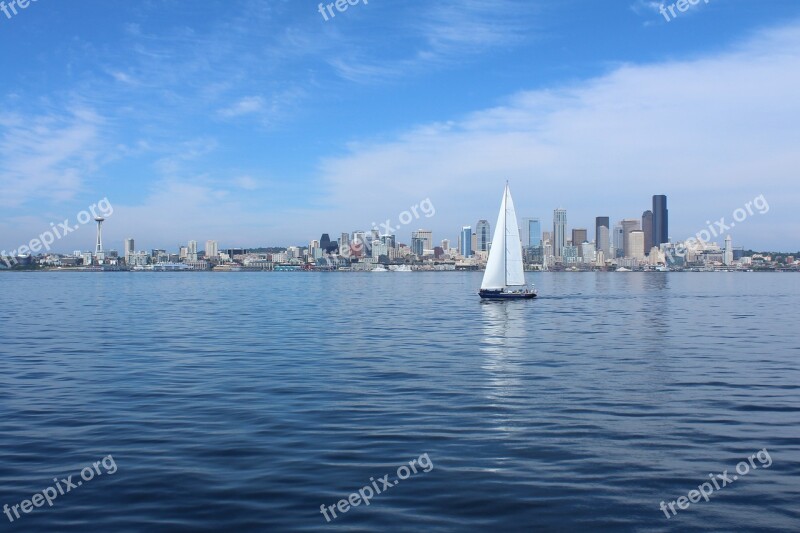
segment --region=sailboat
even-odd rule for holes
[[[484,275],[479,293],[480,297],[486,299],[531,299],[537,296],[536,291],[528,288],[525,279],[521,242],[515,210],[509,187],[507,182],[505,189]]]

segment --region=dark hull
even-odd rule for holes
[[[538,295],[534,292],[516,293],[509,293],[498,291],[487,291],[481,290],[479,292],[479,296],[484,299],[501,300],[508,300],[531,299],[535,298]]]

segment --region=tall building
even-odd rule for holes
[[[411,249],[413,254],[422,257],[424,254],[425,241],[423,238],[414,236],[416,237],[412,237]]]
[[[340,253],[346,253],[344,252],[346,249],[349,254],[350,240],[350,235],[344,231],[340,236],[339,243],[338,241]]]
[[[642,230],[644,233],[644,241],[645,239],[644,247],[646,255],[649,255],[650,251],[653,246],[654,241],[653,220],[654,216],[652,211],[648,210],[643,213],[642,218]]]
[[[620,222],[620,224],[615,225],[612,236],[613,250],[612,258],[620,258],[624,256],[624,231],[623,227]]]
[[[572,242],[574,246],[580,247],[584,242],[588,242],[588,230],[581,228],[576,228],[572,230]]]
[[[197,253],[197,241],[191,240],[188,242],[186,260],[195,262],[198,260]]]
[[[430,230],[421,229],[412,233],[412,239],[416,237],[424,240],[424,249],[433,249],[432,231]]]
[[[588,231],[585,229],[579,228],[572,230],[572,245],[576,247],[578,251],[578,257],[581,258],[583,257],[583,252],[582,245],[584,242],[588,242]]]
[[[128,238],[124,240],[123,254],[126,264],[129,264],[133,262],[133,257],[135,254],[135,244],[133,238]]]
[[[441,247],[443,251],[447,252],[450,248],[450,240],[448,239],[443,239],[441,242]]]
[[[734,260],[733,255],[732,239],[730,235],[728,235],[725,240],[724,259],[723,263],[727,266],[732,265]]]
[[[490,226],[489,222],[485,220],[481,220],[477,222],[476,231],[477,240],[476,245],[476,251],[489,252],[489,243],[491,239]]]
[[[644,237],[644,232],[641,230],[633,230],[628,234],[629,246],[629,253],[628,257],[635,259],[643,260],[645,258]]]
[[[523,247],[538,247],[542,245],[542,235],[541,222],[539,218],[525,218],[521,221],[523,225],[520,233]]]
[[[611,244],[610,239],[611,233],[610,218],[606,216],[599,217],[596,217],[595,237],[596,249],[599,251],[603,251],[606,256],[610,256],[610,250]],[[605,227],[605,238],[601,238],[601,228]]]
[[[321,236],[319,243],[321,250],[325,253],[331,253],[335,251],[338,243],[333,243],[330,238],[329,234],[323,233]]]
[[[634,231],[641,230],[641,221],[638,219],[624,219],[621,224],[623,229],[623,253],[624,257],[632,257],[630,245],[630,233]],[[645,245],[642,242],[642,247]]]
[[[667,195],[655,195],[653,198],[653,246],[659,247],[663,244],[669,242],[669,229],[668,220]]]
[[[213,259],[219,257],[219,250],[217,241],[211,240],[207,240],[205,247],[205,259]]]
[[[611,246],[610,245],[610,236],[609,229],[606,225],[602,225],[598,228],[598,232],[596,244],[596,252],[602,252],[604,258],[610,257]]]
[[[554,209],[553,232],[553,253],[557,258],[561,258],[563,255],[563,250],[566,242],[567,213],[566,209],[560,208],[555,210]]]
[[[395,249],[396,247],[396,237],[397,236],[388,234],[386,235],[381,236],[381,242],[386,245],[388,249]]]
[[[459,251],[462,256],[466,258],[472,256],[472,230],[471,226],[463,226],[460,235],[460,249]]]

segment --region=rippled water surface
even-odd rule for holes
[[[0,274],[0,447],[0,505],[15,505],[72,474],[111,454],[118,471],[102,474],[12,522],[0,514],[0,529],[24,531],[526,531],[587,531],[800,530],[800,350],[798,314],[800,277],[790,274],[532,274],[542,298],[527,302],[480,303],[477,294],[479,273],[339,274],[133,274]],[[426,453],[433,465],[327,523],[319,510],[344,498]],[[681,496],[764,448],[772,466],[754,460],[757,468],[668,520],[658,506]]]

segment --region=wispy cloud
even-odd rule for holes
[[[85,108],[79,108],[63,115],[56,114],[27,116],[19,114],[0,114],[0,129],[2,133],[0,145],[0,188],[4,192],[0,196],[0,205],[7,207],[18,207],[32,200],[61,201],[70,199],[81,189],[86,178],[93,173],[102,150],[100,134],[104,120],[93,111]]]
[[[264,101],[262,97],[258,96],[249,96],[241,99],[233,105],[229,107],[220,110],[219,113],[222,117],[228,118],[237,117],[250,114],[259,113],[264,110]]]

